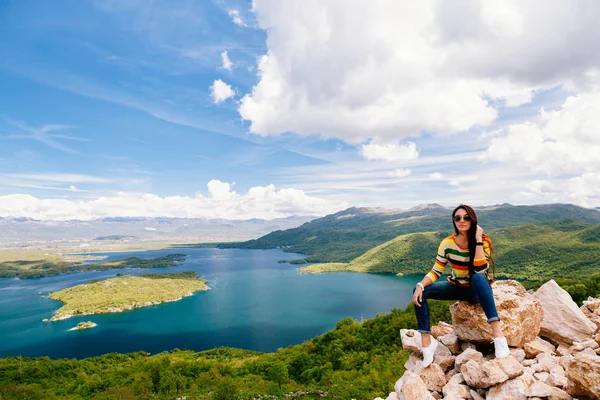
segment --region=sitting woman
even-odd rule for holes
[[[483,229],[479,226],[476,214],[472,207],[465,205],[460,205],[452,211],[452,218],[455,234],[443,239],[439,247],[434,268],[417,285],[413,292],[413,300],[415,307],[419,330],[422,340],[423,368],[431,364],[438,342],[431,337],[430,324],[430,314],[427,299],[446,300],[464,300],[479,303],[482,307],[493,332],[496,359],[509,355],[509,349],[501,328],[488,273],[490,260],[493,264],[492,253],[492,246],[490,238],[483,234]],[[449,261],[452,267],[452,273],[446,282],[438,281]]]

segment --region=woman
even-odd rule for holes
[[[415,307],[419,330],[422,340],[423,368],[431,364],[438,342],[431,337],[429,308],[426,299],[449,300],[465,300],[480,303],[493,330],[495,351],[496,358],[506,357],[509,353],[507,342],[502,332],[488,275],[489,264],[492,259],[492,247],[490,238],[483,234],[483,229],[479,226],[476,214],[472,207],[465,205],[460,205],[452,211],[452,218],[455,234],[443,239],[439,247],[434,268],[417,285],[413,292],[413,300]],[[437,281],[450,261],[452,268],[452,273],[446,282]]]

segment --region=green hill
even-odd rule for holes
[[[299,227],[282,231],[275,231],[258,239],[240,243],[220,244],[219,248],[247,248],[251,249],[282,248],[286,251],[307,254],[307,262],[348,262],[378,245],[405,234],[421,232],[451,232],[453,228],[450,218],[451,208],[446,208],[436,204],[432,204],[403,211],[374,208],[359,208],[355,207],[308,222]],[[514,206],[507,203],[498,206],[478,207],[477,212],[481,225],[487,230],[511,227],[526,224],[532,224],[568,218],[591,224],[600,224],[600,211],[567,204],[557,204],[526,206]]]
[[[600,226],[585,223],[570,219],[540,223],[492,230],[487,232],[492,237],[496,264],[496,277],[511,278],[521,280],[547,280],[559,277],[568,278],[584,277],[598,272],[600,265]],[[347,263],[334,263],[316,264],[303,268],[305,272],[312,273],[342,271],[414,274],[423,274],[431,269],[440,240],[451,232],[441,233],[414,233],[399,236],[372,249]]]

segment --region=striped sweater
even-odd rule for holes
[[[441,241],[435,263],[432,269],[427,275],[434,283],[442,275],[447,264],[450,263],[452,267],[452,274],[448,277],[448,281],[456,285],[463,286],[469,286],[469,278],[468,265],[470,257],[468,249],[459,247],[454,238],[454,235],[451,235]],[[482,273],[488,276],[487,273],[489,265],[490,249],[490,241],[489,237],[484,237],[484,248],[485,258],[474,260],[474,269],[476,273]]]

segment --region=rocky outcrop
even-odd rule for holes
[[[502,359],[495,359],[490,346],[476,345],[483,336],[472,333],[463,336],[460,332],[469,330],[458,319],[451,325],[442,323],[432,328],[439,342],[432,365],[423,369],[420,354],[420,334],[413,330],[402,330],[403,348],[413,351],[405,365],[406,372],[396,383],[394,392],[390,393],[386,400],[415,399],[472,399],[476,400],[533,399],[587,399],[600,400],[600,332],[583,322],[584,328],[574,329],[562,327],[559,335],[542,337],[530,335],[517,329],[531,329],[541,335],[542,313],[535,304],[540,304],[539,297],[526,294],[512,282],[504,285],[500,295],[495,293],[496,299],[503,299],[505,314],[512,310],[516,315],[505,315],[500,318],[517,321],[518,327],[512,330],[514,340],[511,345],[511,355]],[[570,296],[565,298],[566,292],[550,283],[544,290],[551,288],[554,295],[553,307],[574,315],[562,315],[556,318],[567,323],[579,321],[582,314],[588,323],[593,321],[600,309],[600,299],[587,299],[582,307],[573,309]],[[529,305],[530,309],[540,311],[539,325],[535,325],[536,319],[523,315],[524,306],[518,304],[519,298]],[[545,327],[555,327],[559,324],[544,317]],[[533,321],[533,329],[524,324],[524,320]],[[575,330],[578,340],[567,339]],[[478,329],[479,325],[468,323],[469,329]],[[582,329],[587,329],[587,336],[581,334]],[[509,301],[517,302],[509,307]],[[554,311],[544,315],[555,315]],[[551,338],[561,337],[560,341]]]
[[[574,396],[588,396],[595,399],[600,399],[600,356],[593,356],[588,354],[578,353],[570,362],[567,369],[567,380],[566,389],[568,393]]]
[[[571,298],[569,294],[561,288],[554,280],[550,280],[539,288],[533,295],[542,305],[544,312],[540,334],[544,338],[546,338],[556,344],[572,345],[576,341],[581,342],[590,337],[598,328],[584,313]]]
[[[504,333],[510,346],[521,347],[526,343],[533,341],[540,331],[543,315],[542,304],[527,292],[522,285],[513,280],[508,280],[493,283],[494,298]],[[480,305],[465,301],[461,301],[453,304],[450,308],[452,316],[452,325],[456,334],[460,340],[475,343],[490,343],[493,339],[492,330]]]

